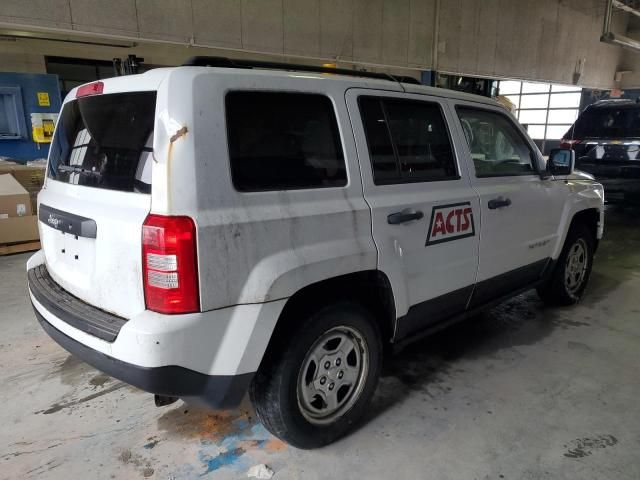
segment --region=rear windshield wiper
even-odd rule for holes
[[[102,172],[86,169],[80,166],[64,165],[59,165],[57,169],[60,172],[72,173],[76,173],[88,175],[92,175],[98,177],[102,176]]]

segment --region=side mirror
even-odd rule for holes
[[[575,151],[571,149],[551,149],[547,165],[547,167],[549,172],[554,175],[569,175],[574,172],[575,164]]]

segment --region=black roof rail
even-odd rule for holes
[[[232,59],[227,57],[205,56],[194,56],[185,61],[181,66],[197,66],[227,68],[233,68],[254,69],[252,68],[308,72],[325,73],[378,79],[404,83],[417,84],[421,83],[414,78],[409,76],[398,76],[385,73],[356,71],[347,69],[276,62],[253,60]]]

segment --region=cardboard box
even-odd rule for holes
[[[0,219],[6,218],[30,216],[33,214],[30,195],[24,187],[10,174],[0,175]]]
[[[30,192],[29,195],[30,196],[31,208],[33,214],[37,214],[37,198],[38,192]]]
[[[38,191],[42,188],[44,181],[44,176],[45,170],[43,169],[28,167],[21,168],[15,168],[10,172],[14,177],[23,187],[29,191],[33,190]],[[0,172],[0,174],[4,172]]]
[[[44,183],[46,163],[46,160],[30,162],[26,164],[22,164],[7,160],[0,160],[0,175],[10,173],[27,191],[30,195],[31,199],[32,212],[36,213],[36,198]]]
[[[36,215],[31,215],[27,216],[19,217],[0,218],[0,244],[4,244],[34,241],[39,239],[38,226],[38,220]]]
[[[32,188],[41,188],[44,182],[44,178],[46,165],[46,161],[35,161],[24,164],[18,163],[8,160],[0,160],[0,174],[11,173],[28,191]]]

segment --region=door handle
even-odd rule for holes
[[[392,225],[404,223],[415,220],[421,220],[424,216],[422,211],[417,211],[413,209],[407,208],[402,211],[390,214],[387,218],[388,224],[392,224]]]
[[[500,196],[500,197],[493,199],[489,200],[488,203],[488,208],[491,209],[497,209],[502,207],[506,207],[511,205],[511,200],[508,198],[504,198]]]

